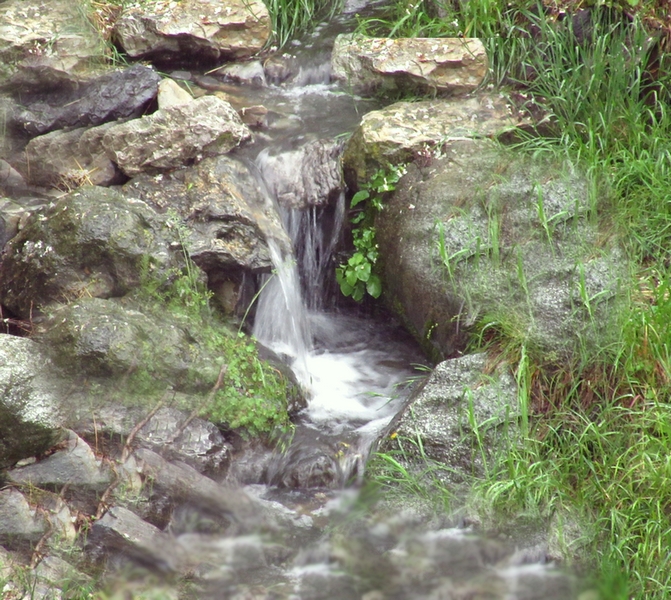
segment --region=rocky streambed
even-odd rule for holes
[[[583,534],[570,523],[524,521],[488,534],[474,510],[436,511],[436,504],[403,492],[409,481],[462,499],[493,456],[518,436],[518,383],[508,365],[493,365],[484,354],[463,355],[469,325],[486,314],[509,318],[537,346],[560,357],[606,330],[594,324],[617,317],[619,279],[628,268],[615,240],[604,239],[589,216],[591,192],[578,169],[516,154],[499,143],[533,124],[498,92],[481,87],[487,72],[487,56],[479,40],[370,40],[346,33],[351,16],[345,13],[287,51],[259,55],[271,32],[262,3],[153,3],[130,5],[103,20],[128,58],[144,62],[113,68],[102,59],[100,31],[76,24],[83,14],[62,0],[0,2],[0,115],[4,115],[0,148],[0,326],[0,581],[6,598],[76,598],[103,593],[113,597],[318,598],[577,598],[585,586],[561,565]],[[360,311],[339,298],[332,273],[347,253],[347,200],[380,166],[407,163],[405,175],[376,220],[386,310]],[[364,467],[373,448],[394,459],[400,479],[380,494],[364,483]],[[432,99],[384,105],[380,93],[432,94]],[[411,365],[431,360],[439,364],[420,378]],[[246,337],[252,325],[261,347]]]

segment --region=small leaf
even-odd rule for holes
[[[348,270],[346,273],[346,281],[350,286],[354,287],[357,283],[358,279],[356,272],[352,269],[353,270]]]
[[[358,285],[360,286],[355,287],[353,293],[352,292],[352,297],[355,301],[359,302],[363,299],[365,292],[363,285]]]
[[[358,279],[364,283],[368,281],[371,275],[371,267],[370,263],[365,263],[356,267],[355,271]]]
[[[354,194],[351,200],[350,205],[351,208],[355,207],[359,203],[366,200],[371,196],[368,190],[361,190]]]
[[[372,274],[368,280],[366,286],[366,290],[370,296],[377,299],[381,295],[382,287],[380,278],[376,275]]]
[[[362,211],[351,217],[350,222],[354,224],[357,224],[361,222],[365,217],[365,213]]]

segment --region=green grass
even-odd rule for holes
[[[519,150],[570,159],[588,174],[592,191],[592,217],[605,236],[615,236],[638,267],[629,284],[630,305],[607,345],[591,352],[579,351],[569,362],[553,363],[524,346],[524,336],[501,323],[515,323],[515,317],[481,320],[473,338],[474,346],[504,353],[517,376],[522,403],[529,407],[523,429],[528,431],[521,445],[512,447],[498,461],[490,476],[474,485],[473,503],[499,519],[521,514],[577,515],[581,522],[590,523],[582,540],[567,543],[565,551],[596,571],[603,598],[661,599],[670,597],[671,511],[671,367],[671,136],[669,56],[661,53],[656,80],[647,71],[651,35],[636,16],[626,28],[622,20],[605,16],[596,22],[592,44],[577,44],[569,23],[559,26],[546,20],[541,9],[528,10],[495,2],[468,2],[454,17],[462,33],[483,37],[491,62],[491,82],[511,85],[534,101],[548,116],[542,136],[531,136],[518,145]],[[361,28],[378,34],[421,35],[435,32],[428,10],[404,12],[409,3],[398,1],[386,24],[381,18]],[[539,197],[537,212],[548,238],[552,236],[552,225],[545,217],[543,202]],[[641,9],[654,12],[655,3],[642,3]],[[533,25],[537,33],[533,38],[524,34]],[[451,25],[445,25],[444,35],[451,35]]]
[[[327,21],[340,12],[343,4],[343,0],[264,0],[270,14],[273,30],[272,43],[280,49],[291,40],[312,29],[322,20]]]

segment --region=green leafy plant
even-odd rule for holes
[[[405,165],[390,165],[376,171],[369,181],[351,198],[350,207],[353,211],[350,221],[353,225],[352,236],[354,252],[347,262],[336,268],[336,278],[342,293],[358,302],[362,301],[366,294],[378,299],[382,291],[382,284],[379,274],[374,271],[379,257],[379,251],[374,224],[376,214],[383,209],[384,195],[394,190],[398,182],[406,172]]]

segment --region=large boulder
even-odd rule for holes
[[[92,26],[81,3],[64,0],[6,0],[0,4],[0,87],[14,91],[74,88],[101,66],[105,50],[101,36]]]
[[[60,428],[65,418],[61,401],[67,395],[70,384],[58,377],[45,349],[39,344],[29,339],[1,334],[0,339],[0,467],[6,467],[23,458],[35,456],[49,448],[63,436]]]
[[[617,331],[620,282],[629,275],[629,267],[615,239],[600,232],[596,221],[589,217],[592,208],[589,182],[573,165],[515,153],[486,140],[454,142],[444,158],[431,161],[424,169],[412,164],[376,221],[387,301],[429,352],[437,358],[453,355],[462,348],[469,330],[475,322],[548,361],[564,359]]]
[[[32,214],[19,234],[10,241],[6,248],[0,268],[0,301],[20,317],[27,318],[55,302],[68,302],[84,297],[99,297],[104,298],[123,295],[140,284],[144,275],[164,276],[180,263],[181,254],[170,245],[176,236],[164,227],[164,220],[143,202],[125,198],[115,190],[92,186],[72,192],[44,209]]]
[[[249,57],[260,51],[266,43],[271,33],[271,23],[267,8],[261,0],[229,0],[223,3],[218,0],[184,0],[178,3],[168,3],[156,0],[133,4],[125,9],[116,23],[114,33],[116,40],[131,58],[145,58],[162,62],[175,61],[182,63],[214,62]]]
[[[380,165],[401,163],[417,159],[424,160],[460,140],[497,137],[516,134],[518,127],[528,125],[513,109],[503,96],[496,94],[482,94],[463,99],[442,99],[395,103],[383,109],[370,112],[364,115],[359,126],[348,141],[343,158],[345,172],[348,182],[356,186],[359,181],[366,180]]]
[[[141,65],[135,65],[128,68],[111,72],[88,80],[73,88],[65,87],[54,90],[47,90],[21,97],[22,107],[14,112],[8,125],[25,132],[32,136],[41,135],[58,129],[96,125],[119,119],[137,117],[143,114],[152,100],[156,98],[160,76],[151,68]]]
[[[332,55],[332,76],[354,92],[362,94],[398,92],[417,93],[465,94],[473,91],[481,85],[488,71],[487,53],[481,41],[474,38],[370,38],[357,34],[341,34],[336,38]]]
[[[97,377],[120,377],[132,375],[152,382],[155,389],[165,389],[169,384],[176,389],[208,389],[216,380],[220,365],[219,357],[198,344],[181,323],[167,322],[164,314],[159,316],[144,312],[126,300],[94,298],[83,298],[56,310],[39,326],[37,337],[53,350],[54,360],[74,375],[82,374]]]
[[[251,138],[251,132],[241,120],[238,114],[229,103],[214,96],[205,96],[188,103],[173,105],[147,116],[116,125],[107,130],[102,140],[102,144],[109,156],[125,174],[131,177],[146,171],[154,173],[180,167],[206,157],[224,154]]]

